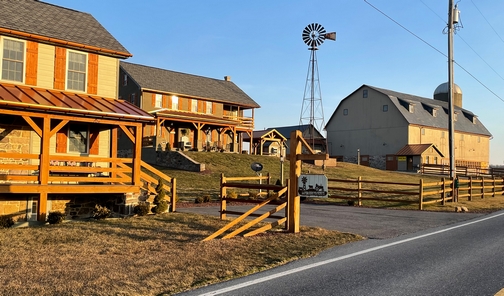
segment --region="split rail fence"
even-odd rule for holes
[[[357,205],[363,205],[363,202],[374,201],[418,205],[418,210],[423,210],[423,205],[440,203],[443,205],[448,201],[454,201],[454,181],[443,177],[439,182],[425,182],[421,178],[418,183],[409,183],[363,180],[360,176],[356,179],[328,179],[329,198],[338,199],[357,202]],[[498,178],[470,177],[467,179],[459,179],[459,184],[457,198],[462,198],[467,197],[469,201],[477,197],[482,198],[490,196],[493,197],[504,194],[504,178]]]
[[[216,238],[240,223],[248,217],[257,217],[233,231],[223,236],[222,239],[229,239],[241,233],[268,218],[279,219],[274,222],[265,225],[254,230],[248,232],[243,235],[245,237],[252,236],[266,231],[285,223],[287,220],[287,210],[284,215],[274,215],[287,207],[287,201],[279,201],[279,197],[287,193],[289,182],[287,186],[275,185],[270,184],[270,176],[244,177],[225,177],[223,173],[221,176],[221,191],[220,195],[221,201],[220,216],[222,220],[226,219],[228,214],[239,215],[239,217],[235,219],[208,237],[203,240],[206,241]],[[249,189],[256,190],[266,190],[267,194],[265,199],[257,200],[253,199],[231,198],[227,196],[227,188]],[[227,201],[235,203],[251,203],[256,205],[246,212],[230,211],[227,210]],[[255,212],[268,204],[271,205],[276,205],[276,207],[265,213],[260,214]],[[255,182],[264,180],[267,184],[247,183],[251,181]]]

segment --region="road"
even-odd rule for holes
[[[330,249],[314,257],[297,261],[263,272],[242,278],[202,288],[182,295],[366,295],[494,295],[504,288],[504,227],[504,210],[492,214],[453,224],[447,225],[386,239],[370,239],[348,244]]]

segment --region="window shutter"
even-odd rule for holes
[[[89,139],[90,143],[89,146],[89,154],[96,155],[100,154],[99,153],[99,130],[97,127],[91,126],[90,127],[90,134]]]
[[[56,137],[56,152],[59,153],[66,153],[67,151],[67,126],[65,126],[57,132]]]
[[[214,114],[214,115],[218,113],[216,111],[217,107],[217,103],[213,102],[212,103],[212,114]]]
[[[38,57],[38,42],[28,41],[27,43],[27,47],[26,52],[27,50],[26,59],[26,74],[25,83],[28,85],[37,85]]]
[[[58,89],[63,90],[65,89],[65,80],[66,74],[65,76],[66,66],[66,48],[56,47],[55,49],[54,80],[54,89]]]
[[[153,94],[149,93],[150,98],[151,96],[151,101],[152,107],[155,107],[155,101],[156,97],[155,99],[155,94]],[[146,94],[147,93],[144,93],[144,97]]]
[[[88,54],[88,85],[87,92],[90,94],[97,94],[98,76],[98,55],[96,54]]]

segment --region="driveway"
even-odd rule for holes
[[[484,215],[480,213],[431,212],[427,211],[401,210],[393,210],[344,206],[308,204],[301,204],[301,225],[308,226],[319,227],[327,229],[358,234],[368,238],[382,239],[396,237],[401,235],[472,219]],[[216,216],[219,216],[219,207],[212,206],[208,207],[199,207],[177,208],[177,212],[186,212]],[[243,212],[250,209],[252,205],[246,206],[228,206],[228,211],[239,211]],[[273,207],[267,207],[258,213],[264,213]],[[238,217],[234,215],[230,217]]]

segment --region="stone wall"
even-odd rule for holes
[[[374,155],[376,156],[369,156],[369,167],[385,170],[386,168],[386,156],[378,155]],[[345,162],[357,164],[357,156],[353,156],[349,157],[344,157],[343,160]]]
[[[196,172],[201,172],[205,170],[205,164],[202,164],[195,161],[181,152],[177,151],[157,151],[156,165],[171,168],[189,171]]]
[[[26,127],[14,125],[0,125],[0,152],[15,153],[30,153],[30,146],[31,134],[30,130]],[[23,159],[0,158],[0,162],[6,164],[29,164],[29,159]],[[21,170],[16,170],[0,169],[0,174],[27,174],[30,172]]]

